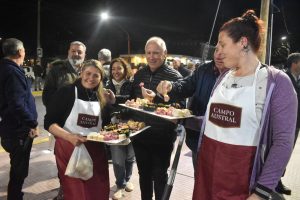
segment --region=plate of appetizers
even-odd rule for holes
[[[170,104],[166,104],[158,103],[159,104],[152,103],[145,99],[142,99],[138,98],[135,100],[128,100],[123,104],[118,104],[121,106],[134,110],[150,114],[158,117],[163,118],[170,120],[183,119],[187,118],[194,117],[194,116],[190,110],[177,108],[174,106]]]
[[[144,122],[141,122],[130,120],[126,122],[122,122],[114,124],[110,124],[104,127],[104,129],[99,132],[92,132],[87,135],[87,140],[106,143],[109,144],[117,144],[122,142],[129,138],[130,138],[142,132],[150,127],[151,126],[146,126]]]

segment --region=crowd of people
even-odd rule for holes
[[[195,177],[193,200],[213,199],[252,200],[269,199],[278,193],[290,195],[291,191],[283,184],[281,180],[297,139],[300,125],[298,104],[300,92],[300,53],[293,53],[288,56],[285,70],[280,70],[260,62],[258,58],[263,32],[262,23],[253,10],[248,10],[240,17],[234,18],[224,23],[220,29],[212,62],[205,63],[194,70],[189,70],[175,57],[172,68],[166,64],[167,48],[165,41],[159,37],[152,37],[147,40],[145,46],[146,65],[133,74],[130,65],[122,58],[111,59],[111,52],[107,49],[101,49],[98,54],[98,59],[85,60],[87,46],[79,41],[70,42],[67,59],[52,62],[43,89],[38,83],[37,88],[43,90],[42,98],[46,111],[44,126],[55,138],[54,152],[58,171],[58,176],[61,187],[56,199],[75,200],[108,200],[110,191],[108,167],[108,156],[111,156],[117,188],[112,197],[114,199],[121,199],[125,192],[132,192],[135,187],[130,180],[133,172],[133,164],[137,164],[139,179],[139,186],[142,200],[162,199],[168,176],[167,171],[170,165],[172,152],[177,135],[176,130],[178,123],[139,112],[122,108],[118,105],[130,99],[145,98],[154,103],[167,103],[190,109],[196,117],[185,119],[184,126],[187,132],[186,143],[191,150]],[[30,154],[33,139],[39,135],[36,106],[31,91],[31,84],[26,77],[22,66],[26,52],[21,40],[10,38],[3,41],[2,48],[4,57],[0,62],[0,133],[2,146],[10,154],[11,164],[7,194],[7,200],[16,200],[23,199],[22,187],[28,172]],[[87,133],[100,131],[105,125],[131,119],[145,122],[150,128],[120,144],[108,147],[102,143],[91,142],[86,139]],[[92,177],[87,180],[66,175],[65,172],[73,152],[80,146],[85,147],[93,162]]]

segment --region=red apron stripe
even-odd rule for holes
[[[93,160],[93,177],[86,181],[80,179],[68,177],[69,176],[64,175],[68,162],[75,147],[70,143],[60,138],[56,138],[55,149],[56,160],[58,169],[59,176],[63,186],[64,198],[66,200],[72,200],[76,199],[85,200],[108,200],[110,188],[109,187],[109,179],[108,162],[106,156],[104,147],[102,144],[94,142],[89,142],[85,143],[85,145],[90,154],[90,155]],[[95,191],[99,191],[96,194]]]

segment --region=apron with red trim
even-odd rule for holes
[[[198,155],[197,166],[195,178],[195,183],[193,195],[193,200],[245,200],[249,195],[249,186],[251,173],[257,145],[259,138],[258,133],[259,123],[256,115],[255,98],[255,92],[257,75],[259,66],[255,73],[255,77],[252,85],[238,88],[227,88],[224,83],[228,78],[231,72],[228,73],[217,87],[208,104],[208,113],[206,117],[206,124],[201,146]]]
[[[93,177],[86,181],[76,178],[72,178],[68,176],[64,175],[68,163],[72,154],[74,147],[71,143],[58,137],[55,144],[55,153],[59,176],[64,195],[64,200],[73,200],[77,199],[84,200],[109,200],[109,181],[108,162],[103,144],[95,142],[88,142],[84,143],[93,161]],[[102,122],[101,117],[101,111],[99,103],[80,100],[77,96],[77,89],[75,86],[75,101],[70,114],[67,119],[63,128],[71,133],[86,135],[91,132],[98,131],[101,129]]]

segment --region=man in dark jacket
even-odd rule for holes
[[[196,161],[197,149],[202,118],[204,116],[211,92],[218,77],[225,69],[221,56],[217,48],[214,53],[214,61],[209,62],[204,64],[197,68],[191,76],[185,78],[185,79],[174,82],[164,81],[159,84],[157,88],[157,91],[162,94],[169,92],[170,97],[176,96],[180,96],[184,98],[192,97],[191,98],[188,104],[188,107],[196,117],[194,118],[190,118],[185,120],[186,137],[186,142],[187,146],[191,149],[192,153],[193,166],[196,167]],[[164,87],[167,91],[161,91]]]
[[[111,51],[108,49],[104,49],[106,48],[102,49],[98,52],[98,59],[101,63],[104,69],[104,73],[103,84],[106,85],[108,80],[109,80],[110,74],[110,64],[112,59],[111,55]]]
[[[68,58],[65,60],[61,60],[55,61],[51,64],[51,68],[47,76],[45,81],[44,88],[42,96],[42,101],[46,108],[46,114],[47,112],[49,103],[55,92],[62,87],[75,82],[79,75],[80,74],[81,66],[85,58],[86,52],[86,46],[82,42],[78,41],[72,41],[70,45],[68,52]],[[62,188],[60,187],[56,200],[63,200]]]
[[[190,70],[182,64],[181,59],[179,57],[175,57],[173,60],[173,68],[177,70],[184,78],[191,75],[192,73],[192,71]]]
[[[43,80],[42,79],[44,71],[40,61],[37,61],[35,65],[33,67],[34,74],[35,78],[34,83],[34,90],[37,91],[41,91],[43,87],[42,85]]]
[[[46,107],[47,109],[47,105],[51,99],[51,98],[56,91],[61,87],[74,82],[77,78],[80,72],[80,68],[85,58],[86,52],[86,47],[83,43],[78,41],[73,41],[75,42],[71,42],[68,52],[68,58],[65,60],[54,61],[54,62],[50,64],[52,65],[51,69],[48,74],[45,81],[43,93],[42,97],[43,103]]]
[[[160,200],[162,197],[165,185],[168,177],[167,170],[170,164],[171,153],[172,153],[174,142],[176,139],[176,134],[174,130],[177,125],[170,121],[150,115],[139,112],[134,112],[134,120],[143,121],[151,127],[135,137],[132,141],[136,157],[137,167],[138,165],[141,194],[141,200],[151,200],[153,195],[153,186],[154,184],[155,199]],[[147,42],[145,46],[145,53],[148,64],[145,68],[141,69],[135,74],[133,84],[134,98],[143,98],[142,92],[140,86],[142,82],[145,88],[154,91],[161,80],[166,80],[175,81],[183,77],[177,71],[172,68],[165,65],[165,61],[167,53],[165,42],[160,37],[152,37]],[[156,95],[153,100],[154,103],[162,103],[165,101]],[[171,99],[170,103],[175,102],[176,99]]]
[[[37,136],[39,133],[37,126],[38,125],[37,118],[37,113],[34,98],[31,93],[31,86],[25,76],[25,73],[21,66],[23,63],[25,55],[25,50],[23,44],[20,40],[13,38],[9,38],[3,42],[2,49],[5,58],[0,61],[0,128],[1,144],[6,151],[10,154],[11,163],[10,174],[10,179],[8,184],[7,199],[10,200],[18,200],[23,199],[22,187],[25,179],[28,175],[29,161],[33,138]]]
[[[300,105],[300,53],[292,53],[288,56],[286,64],[286,73],[289,77],[290,78],[295,90],[297,94],[298,100],[298,105]],[[281,180],[280,180],[276,188],[274,189],[279,193],[289,195],[291,195],[291,189],[287,187],[283,184]],[[297,123],[296,125],[295,138],[294,144],[297,144],[296,143],[298,136],[300,125],[300,106],[298,106]]]

